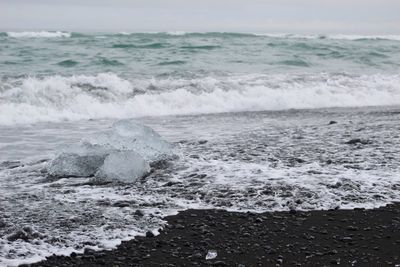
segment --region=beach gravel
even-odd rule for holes
[[[392,204],[385,207],[369,210],[362,209],[348,210],[269,212],[260,214],[231,212],[220,210],[186,210],[174,216],[165,217],[169,224],[156,236],[149,233],[144,237],[138,237],[134,240],[123,242],[117,249],[109,251],[94,251],[88,250],[83,254],[74,254],[69,257],[53,256],[42,262],[30,266],[38,266],[174,266],[322,266],[395,266],[400,264],[400,204]],[[217,255],[212,259],[206,259],[207,254],[215,256],[214,251]]]

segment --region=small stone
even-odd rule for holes
[[[357,139],[352,139],[346,142],[346,144],[354,145],[356,144],[360,144],[364,145],[369,144],[372,142],[368,140],[359,139],[361,138],[355,138]]]
[[[213,263],[212,266],[227,266],[227,264],[223,261],[217,261]]]
[[[360,229],[358,227],[352,226],[351,225],[347,227],[346,230],[351,231],[357,231]]]
[[[329,254],[334,255],[338,253],[338,251],[334,249],[330,251]]]
[[[199,252],[195,253],[192,257],[195,258],[199,258],[197,259],[203,258],[203,255]]]
[[[130,206],[130,203],[125,201],[118,201],[114,203],[113,202],[112,206],[117,207],[126,207]]]
[[[155,236],[153,232],[151,231],[147,231],[146,233],[146,237],[151,238]]]
[[[185,228],[182,224],[178,224],[174,227],[177,229],[184,229]]]
[[[340,259],[332,259],[330,262],[331,264],[336,265],[340,264]]]
[[[24,240],[22,241],[27,241],[31,239],[31,236],[29,234],[22,230],[20,230],[8,236],[7,239],[10,241],[15,241],[19,239]]]
[[[343,237],[343,239],[342,240],[346,242],[347,240],[347,242],[352,241],[352,238],[350,237]]]

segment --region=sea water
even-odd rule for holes
[[[218,208],[241,211],[306,210],[361,207],[374,208],[400,199],[400,124],[400,36],[299,35],[283,34],[199,33],[102,33],[44,32],[3,32],[0,37],[0,266],[34,262],[52,254],[67,254],[88,249],[109,249],[126,240],[163,226],[163,216],[188,208]],[[50,166],[62,154],[88,143],[100,149],[103,161],[87,177],[80,175],[51,175]],[[174,155],[157,162],[148,156],[160,150],[165,154],[172,149]],[[149,141],[161,144],[157,150],[147,145]],[[109,176],[106,182],[96,176]],[[141,128],[146,134],[135,134]],[[114,151],[103,153],[106,148]]]

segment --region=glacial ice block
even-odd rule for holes
[[[123,120],[117,122],[107,131],[94,135],[87,140],[85,140],[76,145],[70,146],[50,162],[47,166],[47,170],[49,175],[57,177],[87,177],[95,175],[102,178],[109,179],[115,179],[127,182],[133,182],[147,174],[150,170],[150,164],[167,158],[174,153],[172,145],[162,139],[161,136],[149,127],[140,124],[133,120]]]
[[[143,159],[140,155],[135,152],[131,151],[121,151],[119,152],[114,152],[110,154],[105,158],[104,163],[100,168],[96,176],[107,179],[124,181],[129,182],[133,182],[147,174],[150,170],[150,166],[148,162]]]
[[[92,137],[89,142],[93,144],[103,146],[106,148],[124,151],[134,151],[142,156],[143,158],[151,163],[163,159],[172,154],[172,145],[162,139],[162,137],[150,127],[143,125],[132,119],[126,119],[116,122],[110,130],[104,133]]]
[[[103,165],[106,154],[94,154],[80,155],[76,153],[62,153],[53,160],[50,163],[47,167],[48,174],[52,176],[59,177],[86,177],[93,176],[97,171],[99,167]]]

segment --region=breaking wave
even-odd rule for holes
[[[103,73],[93,76],[79,75],[66,77],[62,76],[32,77],[2,81],[0,88],[0,124],[34,123],[44,121],[56,121],[107,118],[127,118],[134,117],[251,111],[345,107],[379,106],[384,105],[400,105],[400,75],[379,74],[364,75],[331,74],[327,73],[300,75],[302,74],[240,75],[185,79],[159,78],[128,80],[111,73]]]
[[[276,38],[280,38],[307,39],[322,39],[345,40],[391,40],[400,41],[400,35],[359,35],[337,34],[326,35],[322,34],[280,34],[260,33],[254,33],[255,36],[260,36]]]
[[[260,37],[283,38],[306,39],[325,39],[348,40],[391,40],[400,41],[400,35],[387,34],[385,35],[377,35],[343,34],[304,34],[282,33],[261,33],[239,32],[196,32],[174,31],[168,32],[155,32],[133,33],[117,33],[123,35],[145,34],[152,35],[157,35],[182,36],[204,36],[202,37],[211,36],[209,37],[215,36],[238,37]]]
[[[383,35],[368,35],[346,34],[302,34],[280,33],[257,33],[235,32],[192,32],[177,31],[173,32],[156,32],[134,33],[117,33],[123,35],[148,34],[146,35],[166,35],[179,37],[180,36],[199,36],[208,37],[216,36],[223,37],[221,36],[230,37],[263,37],[297,39],[323,39],[346,40],[389,40],[400,41],[400,35],[389,35],[391,34]]]
[[[358,41],[367,40],[387,40],[400,41],[400,35],[386,34],[388,35],[368,35],[346,34],[302,34],[280,33],[256,33],[234,32],[196,32],[172,31],[170,32],[128,32],[108,33],[104,33],[100,36],[108,37],[106,36],[123,36],[146,35],[155,35],[176,37],[187,36],[217,37],[268,37],[273,38],[296,39],[322,39],[345,40],[354,40]],[[38,38],[71,37],[83,37],[98,36],[93,33],[91,34],[75,33],[59,31],[25,31],[23,32],[0,32],[0,36],[6,36],[14,38]],[[118,43],[115,47],[119,47]],[[120,45],[124,47],[124,44]]]
[[[51,38],[64,37],[68,38],[71,37],[71,33],[67,32],[57,31],[38,31],[36,32],[6,32],[7,36],[14,38]]]

